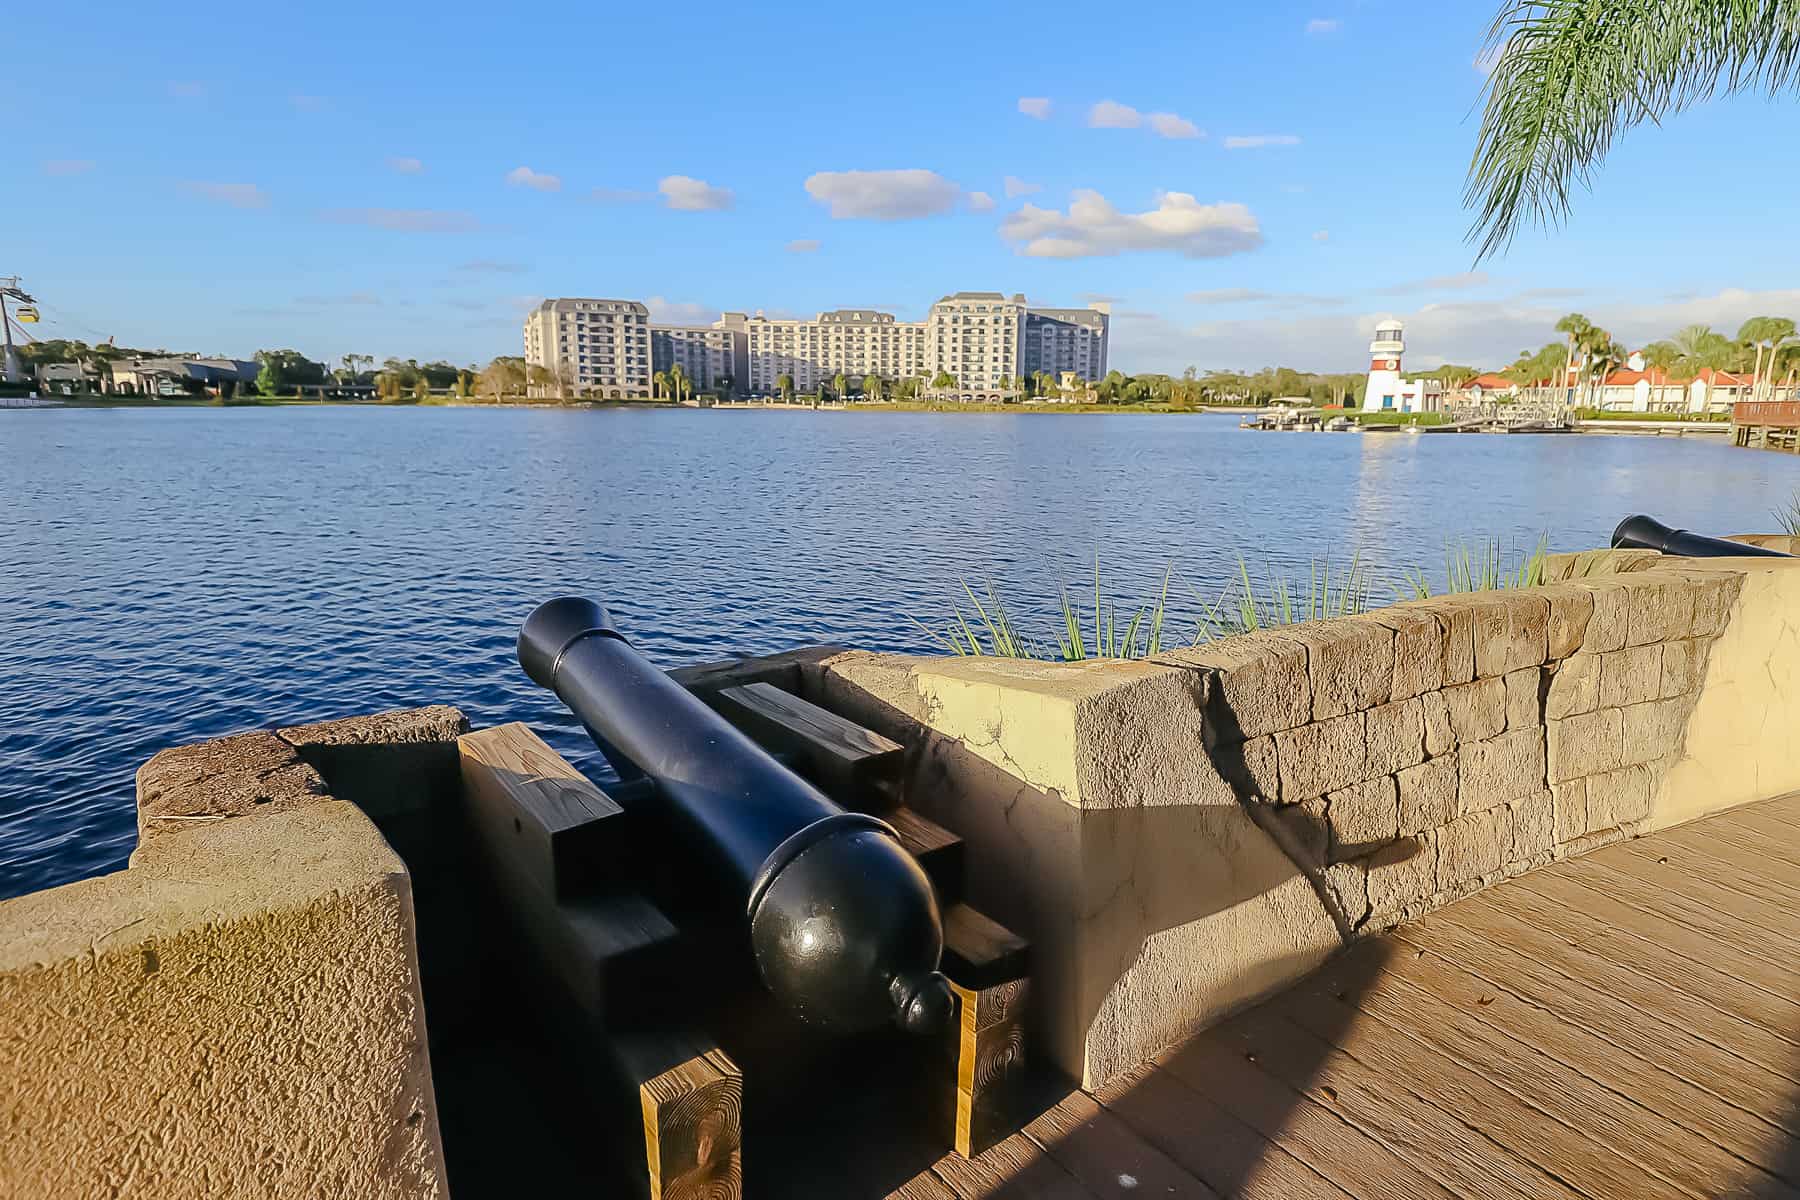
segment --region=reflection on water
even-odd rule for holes
[[[606,598],[636,642],[664,664],[816,641],[902,649],[929,648],[911,620],[946,616],[959,576],[992,576],[1019,604],[1045,616],[1061,582],[1081,596],[1097,552],[1121,602],[1149,595],[1167,563],[1198,590],[1215,592],[1234,572],[1238,554],[1303,572],[1316,556],[1346,563],[1354,550],[1379,572],[1441,567],[1443,541],[1457,535],[1566,548],[1600,545],[1622,515],[1642,509],[1705,532],[1769,528],[1768,512],[1800,485],[1800,459],[1674,438],[1279,434],[1238,431],[1235,417],[993,415],[299,408],[39,411],[0,413],[0,896],[120,866],[132,844],[132,771],[157,748],[230,731],[440,700],[461,705],[477,723],[526,719],[585,768],[599,762],[551,697],[529,686],[511,658],[515,626],[537,600],[572,590]],[[1172,598],[1182,623],[1194,607],[1179,583]]]

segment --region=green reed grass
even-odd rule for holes
[[[1780,529],[1789,536],[1800,537],[1800,492],[1796,492],[1789,499],[1784,507],[1772,510],[1772,515]]]
[[[1546,531],[1529,554],[1523,553],[1516,544],[1510,553],[1503,552],[1499,539],[1486,539],[1472,544],[1465,538],[1445,544],[1445,595],[1492,590],[1521,589],[1544,584],[1548,555],[1548,536]],[[1428,598],[1434,594],[1430,580],[1422,569],[1412,568],[1402,572],[1402,585],[1394,590],[1402,598]]]

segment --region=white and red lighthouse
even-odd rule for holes
[[[1377,323],[1370,346],[1371,360],[1362,410],[1366,412],[1431,412],[1441,398],[1441,385],[1435,380],[1405,380],[1401,374],[1401,362],[1404,346],[1402,321],[1392,318],[1385,318]]]

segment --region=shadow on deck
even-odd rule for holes
[[[1800,1197],[1800,797],[1788,795],[1537,870],[1353,948],[1296,986],[1183,1044],[1095,1093],[1066,1092],[1023,1130],[973,1161],[945,1157],[890,1193],[908,1200],[968,1200],[975,1197],[1510,1197]]]

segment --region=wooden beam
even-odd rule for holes
[[[958,1018],[953,1032],[954,1088],[953,1146],[957,1153],[970,1158],[1017,1131],[1017,1088],[1024,1062],[1024,1016],[1029,993],[1028,943],[965,904],[954,904],[946,911],[943,968],[958,999]]]
[[[624,840],[622,808],[521,723],[512,723],[458,737],[464,796],[472,832],[557,899],[586,889],[608,866],[608,855]]]
[[[791,753],[817,776],[823,786],[843,788],[867,787],[881,771],[897,768],[904,749],[900,744],[768,683],[754,683],[725,687],[717,693],[718,710],[770,751]]]
[[[960,837],[909,808],[899,807],[885,814],[884,818],[895,830],[903,847],[918,861],[934,885],[940,906],[947,909],[961,900],[965,859],[965,844]]]
[[[621,1039],[616,1044],[628,1075],[636,1079],[641,1108],[652,1200],[732,1200],[742,1193],[742,1073],[731,1058],[705,1037],[672,1034]]]

